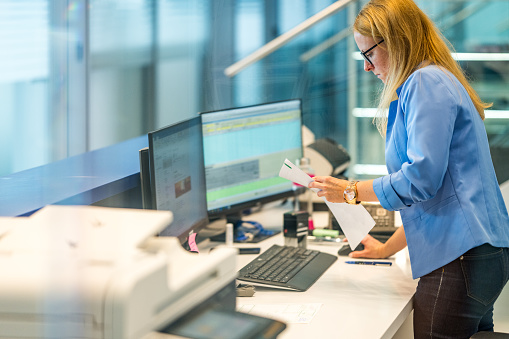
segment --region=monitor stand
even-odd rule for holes
[[[234,214],[230,214],[226,216],[226,223],[232,223],[234,226],[234,243],[257,243],[275,235],[280,233],[280,231],[266,230],[263,227],[260,223],[254,221],[244,220],[242,212],[239,212]],[[225,242],[225,233],[222,233],[209,238],[212,241]]]

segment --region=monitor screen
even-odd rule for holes
[[[151,176],[150,181],[153,208],[160,210],[170,210],[175,218],[171,225],[160,233],[161,236],[175,236],[184,242],[192,231],[197,232],[208,224],[208,218],[206,200],[206,193],[201,126],[201,116],[194,118],[157,130],[148,134],[149,142],[149,160]]]
[[[258,203],[263,203],[284,198],[293,195],[292,182],[279,177],[279,171],[286,157],[292,161],[302,158],[302,127],[301,100],[291,100],[202,113],[204,152],[207,192],[207,206],[210,217],[218,217],[239,212]]]

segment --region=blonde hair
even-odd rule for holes
[[[376,41],[385,40],[378,48],[383,48],[388,51],[389,61],[389,73],[380,96],[378,111],[374,119],[374,123],[382,136],[385,136],[387,123],[387,111],[391,102],[397,99],[396,91],[416,69],[432,64],[440,66],[453,74],[466,89],[481,118],[484,120],[484,109],[489,107],[493,104],[484,103],[469,83],[459,64],[454,60],[451,54],[452,46],[422,10],[411,0],[370,0],[362,9],[354,22],[353,29],[362,35],[371,37]]]

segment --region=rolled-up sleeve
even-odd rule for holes
[[[373,181],[373,187],[374,191],[377,196],[382,207],[388,210],[400,210],[407,207],[399,197],[395,191],[390,183],[390,175],[378,178]]]
[[[393,138],[394,149],[386,148],[386,160],[393,163],[388,163],[389,175],[374,180],[373,185],[374,190],[382,206],[389,210],[400,210],[415,203],[421,202],[433,198],[441,186],[448,166],[450,148],[456,115],[456,108],[455,99],[447,82],[447,75],[439,76],[435,73],[416,71],[403,86],[399,96],[399,105],[398,109],[403,118],[398,121],[404,126],[394,126],[388,138]],[[398,128],[404,128],[405,133],[398,133]],[[403,153],[398,155],[398,149]],[[399,163],[395,164],[395,158]]]

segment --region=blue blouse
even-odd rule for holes
[[[397,91],[398,99],[391,103],[388,116],[385,151],[386,163],[389,175],[375,179],[373,184],[374,190],[382,206],[387,209],[400,211],[406,236],[414,280],[458,258],[469,249],[488,243],[496,247],[509,247],[509,216],[499,188],[491,158],[485,127],[466,90],[451,73],[433,65],[415,71]]]

